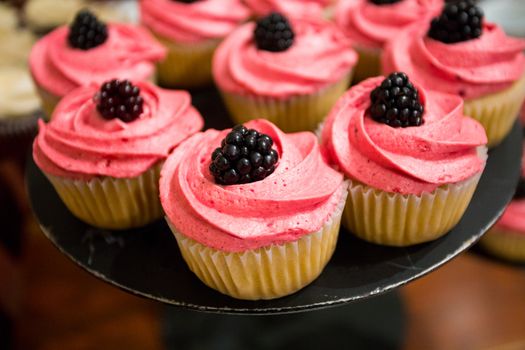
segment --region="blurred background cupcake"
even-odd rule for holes
[[[525,153],[522,154],[522,171],[520,181],[513,199],[498,222],[484,235],[479,244],[488,252],[500,258],[521,263],[525,263],[525,161]],[[523,145],[523,151],[525,151],[525,142]]]
[[[29,53],[35,41],[34,36],[27,30],[20,28],[17,10],[13,7],[0,3],[0,157],[13,156],[23,159],[33,136],[36,132],[36,121],[39,114],[40,104],[37,94],[27,67]]]
[[[143,28],[134,24],[112,23],[107,24],[101,21],[88,10],[81,10],[69,27],[62,26],[43,37],[33,46],[30,57],[30,69],[42,101],[42,105],[47,117],[50,117],[56,105],[63,96],[77,87],[89,84],[93,82],[99,84],[112,78],[129,79],[136,81],[155,81],[155,63],[165,57],[167,51],[158,41]]]
[[[335,102],[345,91],[351,79],[357,56],[349,41],[335,25],[326,21],[308,18],[294,18],[290,20],[282,14],[273,13],[254,22],[245,24],[234,32],[219,46],[213,60],[213,76],[233,120],[237,123],[243,123],[251,119],[264,118],[270,121],[286,132],[309,130],[313,131],[324,118]]]
[[[56,28],[72,22],[76,14],[83,9],[88,9],[95,14],[102,20],[106,22],[125,22],[138,23],[138,6],[135,0],[110,0],[106,1],[78,0],[70,0],[57,2],[56,0],[29,0],[25,2],[23,9],[23,17],[28,27],[36,33],[41,34],[47,33]]]
[[[326,18],[331,17],[333,8],[336,2],[335,0],[244,0],[245,3],[256,17],[262,17],[267,15],[271,12],[279,12],[291,17],[303,17]]]
[[[464,113],[479,121],[484,127],[487,133],[489,147],[493,147],[500,143],[510,131],[519,114],[520,109],[525,98],[525,40],[509,36],[496,24],[485,21],[483,11],[471,0],[448,2],[440,16],[425,24],[408,29],[398,34],[386,47],[382,64],[385,73],[401,70],[405,71],[417,83],[426,88],[457,95],[465,100]]]
[[[359,54],[359,58],[354,77],[354,81],[358,82],[366,78],[380,75],[381,71],[380,59],[384,47],[389,40],[395,38],[402,29],[421,21],[426,21],[440,13],[444,3],[444,0],[340,0],[336,6],[335,15],[335,22],[353,42],[353,46]]]
[[[250,18],[250,12],[243,4],[241,0],[213,0],[191,1],[155,0],[140,0],[141,21],[168,49],[168,56],[158,64],[158,81],[162,86],[173,87],[193,88],[207,86],[212,84],[211,67],[212,56],[219,43],[238,26]]]

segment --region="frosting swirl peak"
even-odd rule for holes
[[[229,131],[210,130],[195,135],[180,145],[167,160],[161,174],[160,187],[162,205],[170,222],[176,230],[196,241],[219,250],[237,252],[295,240],[308,233],[319,230],[344,199],[347,188],[342,175],[329,167],[323,160],[314,134],[307,132],[292,134],[284,134],[272,124],[264,120],[255,120],[244,124],[248,128],[252,128],[268,135],[272,138],[280,159],[275,171],[263,180],[246,184],[226,186],[217,185],[208,169],[210,155]]]
[[[197,111],[192,107],[190,94],[184,91],[164,90],[145,82],[134,82],[141,90],[144,112],[135,120],[127,124],[119,119],[106,120],[98,113],[94,98],[99,86],[93,85],[77,89],[62,99],[53,114],[51,122],[47,124],[40,122],[40,129],[33,146],[33,156],[39,167],[47,173],[70,178],[88,179],[97,176],[108,176],[118,178],[130,178],[138,176],[146,171],[156,163],[166,158],[171,151],[182,141],[202,128],[203,120]]]
[[[441,185],[462,181],[484,170],[485,158],[478,154],[478,147],[486,144],[487,140],[483,127],[476,121],[462,114],[462,100],[457,96],[428,92],[418,89],[425,111],[423,125],[418,127],[396,128],[374,121],[368,114],[371,92],[384,78],[379,77],[367,80],[349,90],[339,101],[330,114],[325,124],[322,134],[322,147],[327,158],[350,178],[384,191],[405,194],[419,194],[432,191]]]

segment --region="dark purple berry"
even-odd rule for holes
[[[127,80],[115,80],[103,83],[100,90],[94,97],[99,113],[106,119],[111,119],[118,118],[125,122],[131,122],[138,118],[143,111],[143,100],[140,94],[140,89]]]
[[[209,169],[218,184],[227,185],[246,183],[257,181],[264,179],[274,171],[279,158],[277,151],[271,147],[274,143],[271,137],[265,134],[261,134],[255,130],[249,130],[241,124],[232,129],[221,142],[221,147],[215,149],[212,153]]]
[[[295,35],[292,26],[286,17],[281,14],[276,12],[273,12],[268,15],[259,19],[257,22],[254,32],[255,42],[258,49],[274,52],[278,52],[285,51],[293,45]]]
[[[70,47],[83,50],[88,50],[104,43],[108,37],[108,32],[106,24],[98,20],[96,16],[88,10],[81,10],[76,16],[72,24],[70,25],[67,39]]]
[[[423,123],[423,114],[424,110],[420,100],[418,91],[409,80],[406,73],[396,72],[391,74],[377,87],[370,93],[371,103],[369,112],[373,119],[377,121],[393,127],[401,127],[418,126]]]
[[[448,44],[466,41],[480,37],[482,33],[483,11],[476,4],[474,0],[462,0],[460,1],[450,2],[445,5],[441,14],[432,20],[428,35],[431,38]]]

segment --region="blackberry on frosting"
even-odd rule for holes
[[[286,17],[279,13],[273,12],[266,16],[261,18],[257,21],[255,30],[254,31],[255,42],[258,48],[259,49],[274,52],[278,52],[285,51],[293,45],[295,35],[292,26]]]
[[[108,32],[106,24],[99,20],[94,14],[87,10],[81,10],[76,16],[69,29],[68,42],[71,47],[83,50],[88,50],[104,43],[108,37]]]
[[[143,99],[140,95],[140,89],[127,80],[120,80],[114,79],[103,84],[100,90],[95,97],[95,101],[97,104],[97,109],[102,116],[107,120],[117,118],[125,122],[130,122],[138,118],[143,111]]]
[[[394,72],[384,79],[381,84],[370,93],[371,105],[369,109],[370,114],[374,120],[388,125],[392,127],[401,127],[418,126],[423,123],[423,118],[424,108],[421,102],[418,90],[414,86],[409,80],[406,74],[401,72]]]
[[[273,144],[272,138],[253,129],[248,129],[242,125],[237,125],[226,136],[221,142],[221,147],[215,149],[211,156],[211,161],[209,169],[218,184],[229,185],[254,182],[264,179],[273,172],[278,161],[278,153],[272,148]]]
[[[483,11],[477,6],[473,0],[462,0],[455,2],[450,2],[446,4],[441,14],[432,20],[428,36],[433,39],[446,43],[454,43],[461,42],[481,37],[482,31]]]

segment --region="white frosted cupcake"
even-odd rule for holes
[[[346,198],[347,188],[342,175],[329,167],[322,159],[315,135],[309,132],[285,134],[272,124],[264,120],[254,120],[230,130],[221,131],[211,130],[197,134],[181,144],[167,160],[161,174],[160,187],[161,202],[182,254],[190,269],[208,286],[232,297],[251,300],[276,298],[290,294],[302,288],[317,278],[331,257],[336,245],[341,215]]]

